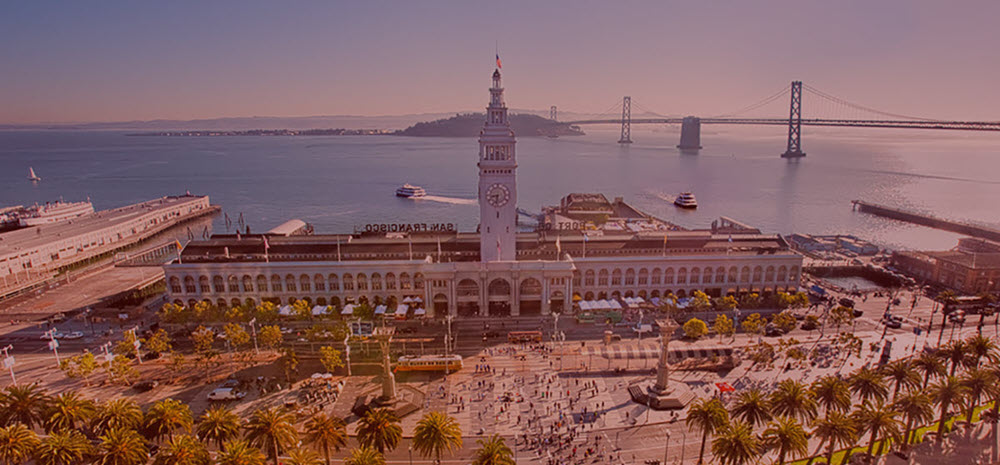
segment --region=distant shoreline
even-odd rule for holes
[[[307,129],[303,130],[287,129],[257,129],[255,130],[196,130],[174,131],[160,131],[133,133],[124,134],[129,136],[197,137],[240,136],[341,136],[364,135],[397,135],[400,131],[377,129]]]

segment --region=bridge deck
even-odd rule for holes
[[[1000,242],[1000,229],[958,221],[945,219],[933,216],[886,206],[870,203],[859,200],[852,201],[853,208],[859,211],[884,217],[926,226],[976,237]]]

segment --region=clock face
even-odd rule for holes
[[[499,184],[494,184],[487,190],[486,197],[490,205],[498,208],[503,206],[510,200],[510,191],[505,185]]]

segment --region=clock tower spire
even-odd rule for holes
[[[498,67],[493,74],[489,105],[486,109],[486,120],[479,139],[479,168],[480,243],[481,262],[516,260],[516,177],[515,136],[510,127],[506,105],[503,100],[503,89],[501,85],[501,75]]]

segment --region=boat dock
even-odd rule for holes
[[[1000,229],[958,221],[945,219],[934,216],[866,202],[859,200],[852,200],[853,210],[902,221],[966,235],[1000,242]]]

